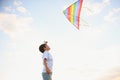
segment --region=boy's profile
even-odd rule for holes
[[[42,74],[43,80],[52,80],[51,75],[52,77],[52,70],[53,64],[53,60],[52,56],[49,52],[50,48],[47,44],[47,41],[44,42],[44,43],[39,46],[39,51],[44,54],[42,55],[43,65],[43,69]]]

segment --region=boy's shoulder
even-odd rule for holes
[[[51,54],[47,51],[46,51],[42,54],[44,55],[48,55]]]

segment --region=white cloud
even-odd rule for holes
[[[29,15],[30,15],[30,13],[23,5],[22,7],[22,2],[18,1],[14,1],[15,8],[14,8],[10,6],[8,6],[4,7],[5,11],[13,12],[17,12],[18,10],[19,13],[23,13]]]
[[[17,1],[15,0],[14,3],[15,7],[16,5],[16,10],[21,13],[24,13],[30,15],[30,13],[23,5],[22,7],[22,2],[21,1]]]
[[[115,23],[113,22],[118,22],[118,19],[120,19],[120,8],[115,8],[117,9],[111,9],[113,10],[109,11],[108,16],[107,14],[104,18],[105,21],[111,22]]]
[[[26,13],[27,12],[26,8],[22,7],[24,6],[19,6],[18,8],[17,6],[17,11],[21,12],[22,13]]]
[[[85,41],[85,40],[82,42],[83,37],[81,39],[70,36],[74,39],[78,39],[76,40],[72,40],[67,37],[68,40],[65,40],[65,38],[61,38],[64,39],[60,47],[56,47],[59,48],[56,50],[55,57],[56,61],[55,62],[55,70],[58,70],[56,71],[55,72],[55,78],[63,79],[61,77],[63,76],[65,80],[66,79],[70,79],[89,80],[97,80],[97,78],[101,78],[105,73],[106,75],[106,71],[108,71],[112,68],[119,66],[120,66],[120,58],[119,60],[120,54],[120,45],[112,45],[108,47],[104,47],[103,49],[98,49],[94,48],[94,41],[96,45],[96,41],[98,43],[100,42],[93,39],[90,40],[89,38]],[[86,45],[85,43],[88,39],[88,43]],[[92,35],[88,35],[89,37],[91,37],[92,39]],[[60,73],[64,74],[63,75],[59,75]],[[67,77],[65,76],[70,76],[71,74],[71,77]],[[86,37],[87,35],[85,35],[83,36]],[[61,73],[63,72],[64,70],[64,73]],[[104,79],[100,79],[102,80]],[[75,42],[72,42],[73,41]],[[63,49],[64,48],[66,49]],[[61,70],[62,68],[62,71]]]
[[[114,67],[110,69],[108,70],[110,71],[105,71],[107,72],[102,75],[104,76],[100,76],[102,77],[97,79],[98,80],[120,80],[120,66],[116,66],[118,67]]]
[[[9,11],[9,12],[13,11],[13,8],[9,6],[5,7],[4,6],[5,11]]]
[[[11,37],[13,37],[18,34],[23,33],[28,30],[30,29],[30,24],[31,24],[33,19],[30,17],[25,17],[19,16],[15,14],[14,14],[0,13],[0,29]]]
[[[13,4],[17,6],[23,5],[22,4],[22,2],[15,0]]]
[[[99,3],[98,2],[94,3],[86,0],[83,5],[83,8],[85,8],[85,14],[90,15],[95,15],[100,13],[100,11],[101,13],[103,9],[109,4],[110,4],[110,1],[108,0],[103,0],[103,2]],[[88,12],[89,10],[89,14]],[[87,11],[87,12],[86,13],[86,11]]]
[[[103,0],[104,5],[105,4],[109,4],[110,2],[110,0]]]

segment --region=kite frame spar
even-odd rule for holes
[[[76,1],[76,2],[72,4],[67,8],[63,11],[64,14],[71,23],[75,26],[76,26],[77,29],[80,29],[80,15],[82,6],[83,0],[80,0]]]

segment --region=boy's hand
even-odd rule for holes
[[[46,60],[47,61],[46,57],[44,60],[44,64],[46,69],[46,73],[49,74],[51,73],[51,71],[48,67],[47,64]]]
[[[51,72],[49,68],[47,68],[46,71],[47,74],[50,74]]]

